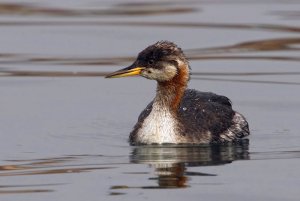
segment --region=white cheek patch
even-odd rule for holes
[[[177,68],[175,66],[171,65],[169,66],[167,66],[164,70],[164,72],[166,80],[169,80],[176,76],[177,72]]]
[[[167,66],[162,69],[155,69],[153,68],[148,71],[143,72],[142,75],[143,76],[149,79],[152,79],[160,81],[166,81],[170,80],[177,74],[177,70],[175,66],[169,65],[171,66]]]

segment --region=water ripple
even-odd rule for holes
[[[104,16],[108,16],[137,15],[141,16],[146,15],[153,15],[186,13],[193,12],[197,11],[198,9],[191,7],[184,6],[182,5],[179,7],[175,5],[162,5],[164,4],[156,5],[155,4],[151,5],[137,4],[129,6],[130,5],[122,4],[116,5],[109,8],[85,8],[87,9],[79,8],[75,9],[67,8],[52,8],[48,6],[40,6],[30,3],[0,3],[0,15],[18,15],[22,16],[43,15],[55,17],[77,17]]]

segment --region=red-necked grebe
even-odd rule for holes
[[[234,142],[250,134],[248,124],[245,118],[240,114],[232,109],[231,102],[227,97],[218,95],[210,92],[202,92],[186,88],[190,77],[190,69],[188,61],[182,50],[174,43],[167,41],[159,41],[140,52],[135,62],[130,66],[110,74],[105,78],[115,78],[138,75],[157,81],[157,91],[154,99],[139,116],[138,121],[130,134],[129,139],[130,143],[134,145],[139,144],[159,144],[170,143],[175,144],[184,143],[191,144],[214,143]]]

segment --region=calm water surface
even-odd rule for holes
[[[300,172],[300,135],[299,131],[300,109],[300,34],[300,4],[299,0],[225,1],[149,1],[142,3],[138,1],[57,1],[6,1],[0,0],[0,135],[0,200],[163,200],[167,199],[180,200],[277,200],[299,200]],[[230,97],[235,108],[247,117],[251,130],[251,136],[240,144],[232,146],[153,146],[131,147],[127,141],[128,135],[140,112],[155,95],[155,82],[140,78],[104,80],[103,75],[130,64],[139,51],[148,45],[164,39],[176,42],[184,49],[191,62],[193,73],[189,88],[210,91]]]

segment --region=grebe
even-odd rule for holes
[[[231,102],[227,97],[218,95],[210,92],[202,92],[186,88],[190,77],[190,68],[188,60],[181,49],[174,43],[167,41],[159,41],[140,52],[135,62],[128,67],[117,71],[106,76],[106,78],[115,78],[138,75],[157,81],[157,89],[155,98],[140,115],[137,122],[129,136],[129,140],[132,145],[143,144],[163,144],[167,143],[178,144],[201,144],[234,142],[250,134],[248,124],[245,118],[240,114],[232,109]]]

